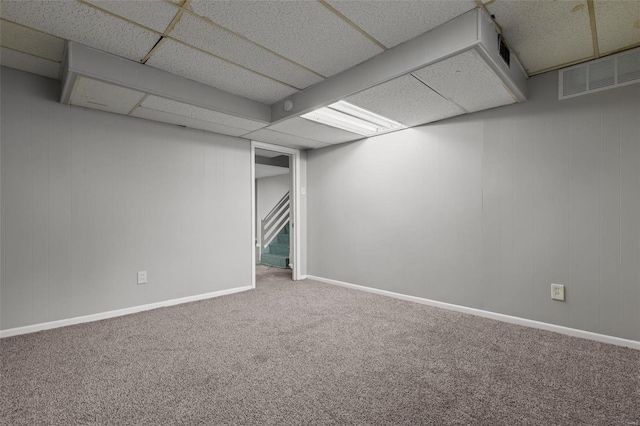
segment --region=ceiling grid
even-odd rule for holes
[[[166,34],[117,14],[84,0],[74,0],[80,3],[99,11],[134,25],[153,33],[161,37],[147,53],[140,62],[146,63],[159,48],[164,44],[164,40],[168,39],[204,54],[229,63],[230,64],[240,67],[281,84],[283,84],[297,90],[302,89],[288,83],[272,77],[250,68],[244,66],[228,59],[192,45],[182,40],[173,37],[168,33],[173,27],[169,24],[171,28],[167,28]],[[180,9],[176,15],[181,12],[186,12],[200,16],[187,9],[191,0],[185,0],[186,6],[163,0],[164,3],[170,4]],[[298,66],[300,65],[281,55],[279,55]],[[310,69],[310,71],[324,78],[322,75]],[[262,48],[265,48],[257,43],[253,43]],[[179,22],[179,18],[175,23]],[[205,18],[202,19],[209,21]]]
[[[266,50],[204,20],[198,19],[194,16],[185,14],[180,22],[171,33],[171,39],[182,41],[190,45],[262,74],[299,90],[323,80],[320,76],[270,53]]]
[[[5,20],[40,30],[66,40],[72,40],[116,55],[131,60],[137,60],[146,53],[155,42],[155,32],[144,28],[139,25],[116,18],[113,14],[106,13],[83,1],[58,1],[54,2],[32,1],[2,1],[2,16]]]
[[[359,28],[369,34],[387,48],[391,48],[445,23],[477,7],[473,0],[431,0],[427,2],[420,0],[382,1],[322,0],[327,4],[331,6]]]
[[[149,60],[158,47],[162,44],[164,40],[174,28],[176,24],[180,21],[184,12],[188,7],[191,1],[192,0],[184,0],[184,1],[175,15],[162,34],[160,39],[141,61],[144,64]]]
[[[388,48],[370,34],[356,24],[354,22],[339,11],[324,0],[316,0],[331,12],[335,14],[338,17],[351,26],[374,43],[384,50],[388,50]]]
[[[217,1],[193,0],[192,11],[218,24],[255,42],[327,77],[349,68],[376,55],[384,50],[350,25],[316,1],[245,1],[223,0]]]
[[[327,77],[299,63],[294,61],[289,58],[262,45],[227,28],[220,25],[211,20],[196,13],[190,10],[186,10],[185,12],[198,19],[201,20],[214,27],[224,31],[253,45],[287,61],[294,65],[302,68],[316,75],[321,78],[325,78]],[[169,0],[163,0],[172,4]]]
[[[211,54],[201,55],[206,52],[199,48],[192,47],[185,49],[182,44],[168,37],[147,63],[147,65],[209,85],[236,95],[241,96],[264,103],[269,104],[298,91],[298,89],[269,77]]]

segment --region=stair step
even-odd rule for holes
[[[290,251],[290,247],[288,243],[286,244],[276,243],[272,243],[268,246],[269,250],[269,254],[276,254],[281,255],[288,256]]]
[[[289,262],[289,256],[281,255],[270,253],[264,253],[261,257],[261,263],[267,265],[283,268],[288,268]]]
[[[276,240],[277,238],[277,243],[285,244],[289,244],[289,234],[278,234]]]

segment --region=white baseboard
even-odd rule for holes
[[[116,317],[158,308],[165,307],[217,297],[245,291],[253,289],[250,285],[236,288],[223,290],[197,295],[148,304],[83,316],[43,323],[20,327],[4,330],[0,330],[0,338],[2,338],[24,334],[55,328]]]
[[[413,302],[469,314],[505,322],[530,327],[601,342],[630,348],[640,350],[640,341],[625,339],[557,325],[532,320],[458,305],[387,291],[358,285],[311,275],[307,275],[307,279],[359,290]]]

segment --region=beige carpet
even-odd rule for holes
[[[289,270],[261,270],[258,288],[253,291],[101,321],[0,340],[0,424],[147,424],[332,424],[633,425],[640,421],[640,352],[503,323],[311,281],[292,283]]]

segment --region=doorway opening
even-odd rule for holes
[[[299,279],[299,234],[296,224],[299,212],[296,188],[299,183],[298,175],[299,165],[299,150],[253,141],[251,145],[252,168],[252,250],[253,266],[252,285],[255,289],[256,283],[288,279],[295,280]]]

